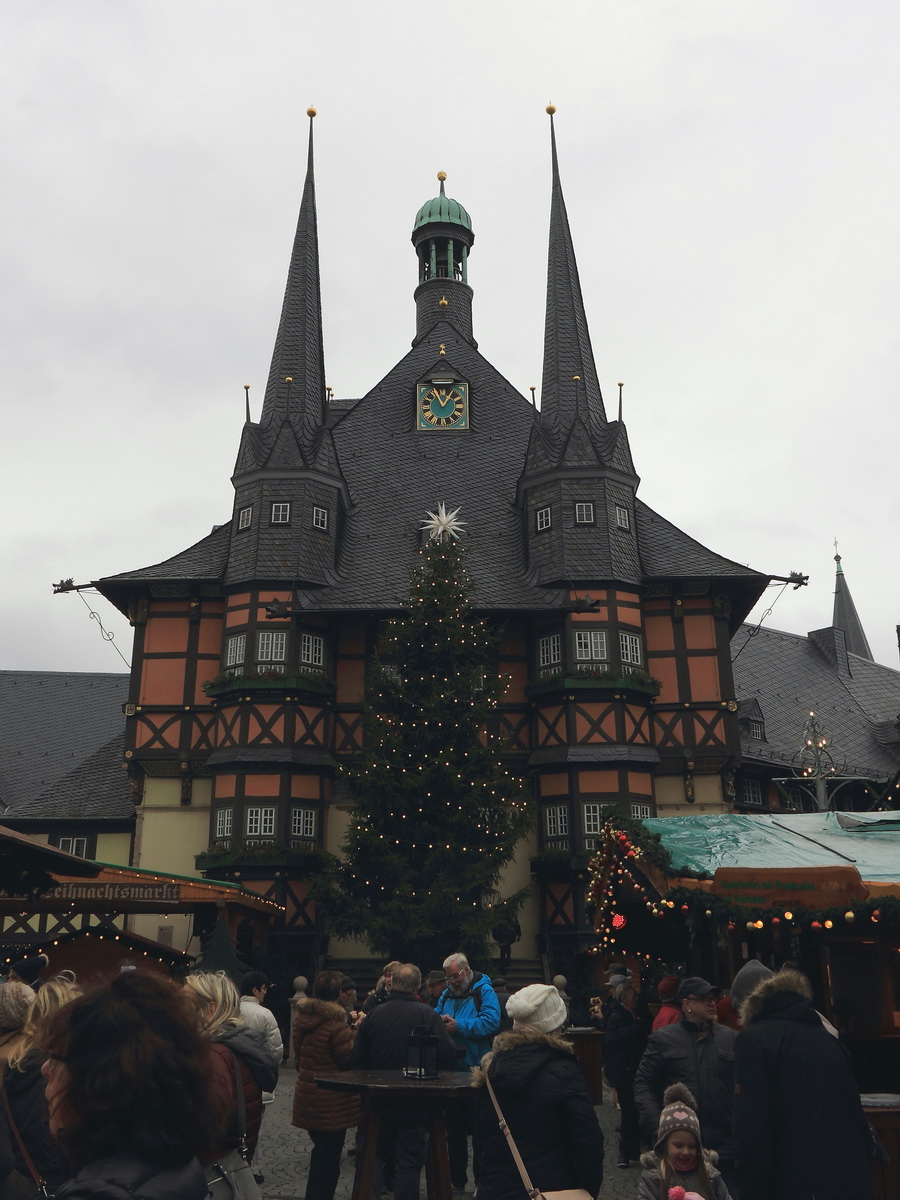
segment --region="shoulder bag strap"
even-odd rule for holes
[[[506,1139],[527,1193],[534,1200],[539,1200],[541,1194],[539,1190],[534,1187],[518,1149],[500,1108],[486,1069],[484,1075],[490,1097],[498,1117],[500,1127]]]
[[[29,1171],[40,1194],[45,1197],[50,1197],[47,1184],[35,1166],[23,1141],[19,1130],[12,1113],[5,1085],[2,1089],[3,1101],[7,1119]]]

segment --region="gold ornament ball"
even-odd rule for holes
[[[317,110],[312,106],[307,109],[307,117],[314,118],[317,114]]]
[[[548,115],[554,115],[556,111],[556,108],[552,103],[547,106],[545,110]]]

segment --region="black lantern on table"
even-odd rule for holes
[[[416,1026],[407,1039],[407,1047],[406,1066],[403,1072],[406,1077],[417,1079],[434,1079],[438,1077],[438,1054],[439,1038],[426,1026]]]

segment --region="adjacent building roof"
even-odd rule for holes
[[[117,673],[101,674],[13,671],[0,671],[0,802],[6,806],[3,820],[50,818],[59,815],[64,819],[133,819],[134,809],[125,773],[121,770],[124,736],[123,704],[128,698],[129,675]]]
[[[779,630],[743,625],[732,640],[736,696],[743,706],[756,700],[764,727],[762,738],[751,737],[745,728],[742,734],[743,760],[773,766],[787,776],[798,752],[808,714],[813,711],[833,740],[830,750],[839,774],[884,781],[893,778],[900,766],[900,671],[841,650],[842,638],[833,636],[833,630],[821,630],[805,636]]]

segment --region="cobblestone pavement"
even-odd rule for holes
[[[285,1065],[282,1069],[275,1100],[266,1109],[260,1140],[260,1163],[256,1169],[266,1177],[261,1189],[265,1200],[303,1200],[304,1196],[311,1142],[306,1132],[295,1128],[290,1124],[292,1095],[296,1073],[292,1066]],[[616,1168],[618,1111],[607,1100],[597,1111],[606,1141],[605,1178],[600,1194],[601,1200],[636,1200],[640,1168],[633,1166],[627,1170]],[[346,1153],[354,1141],[354,1131],[348,1131],[335,1200],[350,1200],[356,1159]]]

